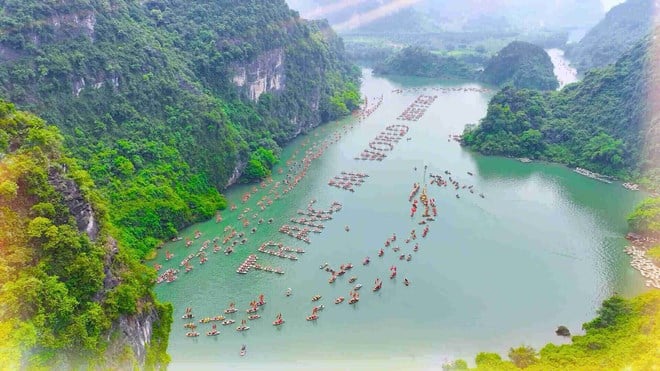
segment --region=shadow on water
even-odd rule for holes
[[[484,156],[470,151],[466,151],[478,170],[479,177],[492,186],[500,186],[504,184],[519,185],[526,182],[533,182],[541,180],[547,189],[554,188],[558,194],[572,204],[585,208],[599,219],[604,218],[607,223],[615,227],[622,238],[627,229],[625,218],[633,209],[634,205],[643,199],[646,195],[642,192],[620,192],[621,183],[617,182],[610,184],[584,177],[564,165],[541,162],[523,163],[516,159],[493,156]]]

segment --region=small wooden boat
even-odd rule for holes
[[[248,326],[242,325],[238,327],[237,326],[236,331],[240,332],[249,330],[251,328]]]
[[[187,332],[186,335],[188,337],[198,337],[199,335],[199,333],[194,331],[190,331],[192,332]]]
[[[335,300],[335,304],[339,304],[343,302],[345,299],[346,298],[339,296],[341,297],[336,298]]]
[[[316,295],[312,298],[312,302],[314,302],[319,300],[323,297],[320,295]]]
[[[318,306],[314,308],[316,313],[317,310],[318,311],[323,310],[325,308],[324,305],[319,305],[321,306]]]
[[[225,314],[229,314],[237,312],[237,309],[232,307],[232,308],[225,309],[224,312]]]
[[[247,318],[250,320],[255,320],[261,318],[261,316],[257,314],[252,314],[254,315],[251,315]]]
[[[273,326],[277,326],[282,325],[285,321],[283,319],[279,318],[273,322]]]
[[[307,316],[306,319],[308,321],[314,321],[318,319],[318,315],[314,314],[314,315]]]
[[[246,345],[243,345],[240,351],[240,356],[245,356],[246,354]]]
[[[356,290],[356,291],[361,289],[362,287],[362,285],[361,284],[357,284],[356,286],[355,284],[354,290]]]
[[[347,282],[351,283],[355,282],[357,279],[357,277],[353,276],[349,279],[349,281]]]
[[[211,330],[213,331],[209,331],[205,334],[208,336],[216,336],[220,334],[220,332],[216,330]]]
[[[225,325],[230,325],[236,322],[234,321],[236,320],[230,319],[226,319],[228,320],[225,320],[220,324]]]
[[[245,311],[249,314],[252,313],[256,313],[258,310],[258,308],[256,307],[252,307],[254,308],[250,308]]]

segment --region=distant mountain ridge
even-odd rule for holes
[[[537,27],[557,28],[590,26],[597,23],[604,13],[599,0],[561,0],[549,2],[538,1],[532,2],[525,0],[497,0],[485,2],[481,0],[467,0],[463,1],[445,0],[426,0],[406,2],[391,0],[366,0],[350,2],[346,1],[339,2],[334,0],[287,0],[292,8],[300,11],[303,17],[316,18],[327,18],[332,25],[344,24],[352,19],[357,20],[365,15],[378,9],[382,10],[382,23],[396,24],[399,11],[405,9],[413,9],[421,15],[420,19],[426,17],[435,20],[440,24],[461,20],[477,19],[483,16],[498,17],[506,18],[513,26],[520,28]],[[366,23],[355,22],[346,30],[361,31],[368,28]]]
[[[579,72],[583,73],[590,69],[605,66],[616,62],[624,53],[635,45],[640,40],[651,32],[655,16],[660,13],[660,3],[656,0],[629,0],[610,9],[603,19],[586,34],[578,43],[567,46],[566,57],[570,60],[572,65],[577,68]],[[659,22],[656,17],[655,22]]]

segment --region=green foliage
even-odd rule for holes
[[[458,359],[450,363],[445,364],[442,366],[443,370],[447,371],[456,370],[467,370],[469,369],[466,361],[462,359]]]
[[[423,48],[414,46],[409,46],[386,59],[383,63],[377,65],[374,69],[375,73],[387,75],[401,75],[427,77],[450,79],[471,79],[477,76],[476,70],[467,64],[455,57],[451,56],[443,56],[431,53]]]
[[[540,47],[530,43],[519,41],[514,41],[509,44],[490,59],[486,65],[482,75],[480,77],[484,82],[495,85],[511,85],[517,88],[522,88],[544,90],[553,90],[557,88],[559,84],[554,73],[554,67],[550,58],[546,52]]]
[[[106,255],[111,240],[107,235],[107,215],[88,175],[74,160],[63,153],[59,131],[31,114],[15,110],[13,105],[0,101],[0,136],[5,137],[12,143],[11,150],[0,159],[0,177],[3,181],[4,195],[11,194],[10,198],[4,197],[0,203],[0,301],[0,337],[4,340],[0,352],[0,364],[9,369],[83,368],[87,365],[102,363],[108,347],[108,336],[113,322],[122,314],[138,313],[137,303],[152,300],[151,289],[155,275],[154,271],[140,264],[122,249],[111,259],[110,274],[121,274],[121,285],[104,287]],[[57,178],[64,178],[68,187],[77,187],[85,202],[89,202],[93,209],[96,222],[101,228],[99,237],[94,242],[76,226],[75,217],[59,191]],[[159,331],[166,337],[170,330],[168,325]],[[166,365],[167,358],[159,358],[160,365]],[[109,355],[107,362],[112,363],[115,356]]]
[[[493,353],[482,352],[476,355],[475,361],[477,366],[476,369],[479,370],[515,370],[517,369],[512,363],[504,361],[499,354]]]
[[[646,256],[653,260],[656,265],[660,265],[660,245],[656,245],[648,250],[647,249]]]
[[[326,23],[302,20],[280,0],[222,0],[210,2],[171,1],[151,2],[88,0],[68,0],[46,5],[34,0],[5,4],[0,20],[0,46],[12,56],[0,62],[0,95],[36,112],[61,129],[74,156],[80,159],[111,207],[110,220],[119,228],[118,237],[123,245],[132,247],[136,256],[143,257],[162,239],[173,237],[184,226],[210,217],[227,204],[220,193],[240,163],[248,162],[252,153],[260,147],[277,150],[299,132],[346,114],[359,105],[359,73],[344,57],[343,44]],[[248,98],[249,87],[236,87],[232,80],[240,68],[253,69],[257,59],[271,66],[285,88],[263,94],[256,103]],[[26,138],[31,144],[45,147],[61,139],[47,129]],[[7,139],[0,135],[0,149],[8,145]],[[256,167],[256,175],[262,176],[264,169]],[[274,67],[281,56],[283,66]]]
[[[252,182],[264,179],[270,176],[272,167],[279,161],[272,150],[268,150],[260,146],[251,156],[247,163],[246,167],[243,172],[242,181],[245,182]]]
[[[604,174],[624,178],[638,177],[642,173],[653,174],[657,164],[653,160],[653,152],[644,152],[648,103],[646,94],[651,88],[653,79],[648,74],[647,41],[639,44],[613,66],[591,72],[581,82],[570,85],[558,92],[541,92],[529,90],[519,90],[509,87],[503,89],[490,101],[486,117],[476,129],[465,131],[464,143],[482,153],[547,160],[585,168]]]
[[[508,356],[515,366],[519,368],[526,368],[532,365],[537,362],[537,353],[532,347],[523,345],[517,348],[509,348]]]
[[[583,325],[584,330],[603,328],[615,326],[617,321],[624,320],[625,316],[629,315],[631,311],[629,304],[622,298],[618,296],[614,296],[608,299],[603,302],[602,306],[598,311],[598,316],[590,322]]]
[[[583,73],[591,69],[605,66],[616,62],[626,52],[641,39],[648,34],[653,23],[653,17],[655,13],[653,0],[628,0],[609,10],[605,17],[584,36],[578,43],[571,45],[567,48],[566,55],[579,72]]]
[[[658,235],[660,232],[660,197],[654,197],[652,198],[648,198],[641,202],[628,217],[628,223],[631,230],[638,233],[653,235]]]
[[[531,370],[605,370],[625,369],[640,370],[652,369],[657,365],[658,351],[660,344],[660,291],[649,291],[628,301],[616,296],[605,301],[598,312],[598,317],[592,321],[583,325],[586,335],[572,336],[572,343],[562,345],[548,344],[542,348],[537,357],[534,349],[524,346],[510,350],[509,357],[513,362],[503,361],[499,355],[492,353],[479,353],[476,358],[477,370],[513,370],[519,367]]]

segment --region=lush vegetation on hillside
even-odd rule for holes
[[[557,88],[559,84],[554,74],[552,61],[546,52],[540,47],[526,42],[514,41],[501,50],[487,62],[481,78],[484,82],[495,85],[510,85],[518,88],[522,88],[544,90],[552,90]]]
[[[567,50],[566,55],[579,72],[585,72],[591,68],[602,67],[615,62],[628,50],[650,32],[654,15],[657,11],[654,5],[654,0],[628,0],[623,3],[612,8],[600,22],[594,27],[576,44],[570,46]]]
[[[647,198],[640,204],[636,208],[628,217],[628,222],[631,230],[638,233],[645,235],[657,236],[660,235],[660,197]]]
[[[508,354],[509,361],[504,361],[499,354],[483,352],[476,356],[476,370],[515,370],[522,368],[529,370],[613,370],[618,369],[651,370],[656,366],[660,347],[660,291],[651,291],[629,300],[616,296],[604,301],[595,319],[582,325],[587,334],[572,337],[572,344],[561,345],[548,344],[538,352],[528,346],[521,346],[517,348],[511,348]],[[446,370],[468,369],[466,361],[459,360],[445,366]]]
[[[0,95],[39,114],[62,130],[68,146],[90,174],[110,204],[110,220],[120,228],[120,240],[142,257],[161,239],[174,236],[181,227],[210,217],[226,204],[219,192],[247,166],[254,172],[245,179],[260,178],[265,172],[251,160],[260,148],[278,153],[281,146],[300,132],[347,113],[359,104],[358,71],[344,59],[342,42],[324,22],[306,22],[287,8],[284,0],[152,1],[120,0],[69,0],[47,3],[31,0],[3,2],[0,18],[0,47],[4,56],[0,65]],[[232,81],[242,68],[249,69],[250,63],[260,58],[265,65],[282,55],[283,74],[277,78],[286,88],[263,93],[255,103],[248,99],[247,88],[237,88]],[[271,76],[262,78],[273,80],[277,71],[270,71]]]
[[[463,142],[481,153],[548,160],[586,168],[604,174],[621,177],[639,177],[642,172],[653,175],[657,165],[644,150],[644,139],[648,117],[648,104],[647,95],[653,82],[647,50],[648,41],[639,44],[623,57],[614,65],[588,73],[583,81],[568,86],[558,92],[543,92],[505,88],[494,97],[489,104],[487,115],[476,129],[465,130]]]
[[[0,339],[0,363],[2,369],[69,369],[90,364],[119,369],[130,365],[135,360],[132,351],[124,346],[114,350],[110,334],[111,326],[118,317],[155,310],[161,319],[155,323],[153,346],[147,357],[147,367],[166,364],[168,359],[166,354],[171,307],[155,303],[151,290],[155,276],[154,270],[141,265],[122,248],[116,251],[107,220],[107,208],[94,188],[94,184],[88,173],[82,169],[78,162],[62,152],[62,137],[57,129],[31,114],[16,110],[12,104],[0,102]],[[95,224],[100,231],[93,241],[76,222],[76,217],[62,192],[63,185],[70,194],[77,194],[92,206]]]
[[[434,54],[420,47],[411,46],[403,49],[375,67],[374,72],[378,74],[389,75],[399,75],[429,77],[447,79],[469,79],[477,77],[477,72],[474,68],[455,57]]]

